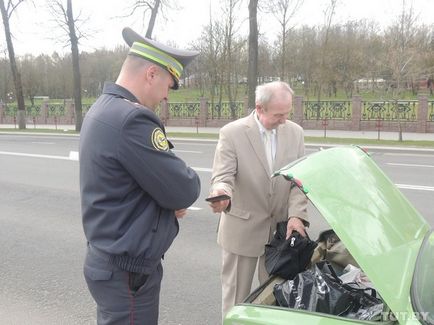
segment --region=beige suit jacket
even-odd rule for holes
[[[278,221],[286,220],[290,216],[296,216],[307,219],[307,200],[304,194],[296,187],[290,189],[290,183],[282,177],[276,177],[271,180],[263,142],[258,126],[253,114],[228,124],[221,129],[214,159],[212,179],[212,189],[222,188],[232,197],[229,211],[222,212],[219,224],[217,241],[220,246],[231,253],[245,256],[256,257],[263,255],[265,244],[269,242],[270,237]],[[288,120],[277,128],[277,147],[274,167],[274,171],[281,168],[304,155],[304,141],[302,127]]]

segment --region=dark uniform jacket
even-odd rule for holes
[[[197,198],[200,192],[200,181],[198,175],[170,150],[161,121],[152,111],[139,104],[136,98],[126,89],[113,83],[106,83],[102,94],[87,113],[82,126],[80,138],[80,183],[83,225],[86,238],[91,246],[109,256],[112,263],[127,271],[145,273],[151,273],[158,264],[178,233],[179,226],[173,210],[189,207]]]

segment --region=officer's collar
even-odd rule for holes
[[[137,98],[129,91],[125,88],[119,85],[112,82],[107,82],[104,84],[103,93],[106,94],[111,94],[120,97],[124,98],[132,102],[140,104]]]

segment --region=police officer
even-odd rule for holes
[[[177,89],[183,68],[199,53],[189,51],[177,50],[141,36],[128,27],[121,32],[130,49],[115,83],[105,83],[102,94],[87,113],[83,122],[80,139],[80,184],[83,224],[88,247],[84,265],[84,275],[90,292],[97,304],[97,324],[158,324],[159,296],[162,273],[161,259],[178,233],[179,227],[177,219],[184,216],[187,208],[198,198],[200,191],[199,176],[171,151],[172,146],[166,138],[164,126],[154,112],[159,103],[168,97],[169,88]]]

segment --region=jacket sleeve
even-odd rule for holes
[[[297,186],[293,186],[290,190],[288,201],[288,217],[297,217],[303,219],[305,225],[309,226],[308,215],[307,210],[308,200],[305,195]],[[299,137],[297,158],[302,158],[305,154],[305,150],[303,128],[299,127],[298,137]]]
[[[211,187],[210,191],[217,189],[221,189],[225,191],[228,195],[232,197],[232,192],[233,192],[235,176],[237,172],[237,160],[236,151],[233,144],[232,140],[229,135],[226,128],[222,128],[220,131],[219,138],[215,152],[211,182]]]
[[[161,207],[175,210],[189,207],[198,197],[200,193],[200,180],[196,172],[189,167],[168,148],[167,141],[164,133],[158,125],[147,118],[145,114],[140,114],[140,109],[134,112],[126,119],[121,131],[118,152],[118,159],[143,190],[147,192]]]
[[[303,219],[305,225],[309,225],[308,216],[307,210],[308,200],[303,192],[296,186],[295,186],[290,189],[290,191],[288,201],[288,217],[297,217]]]

